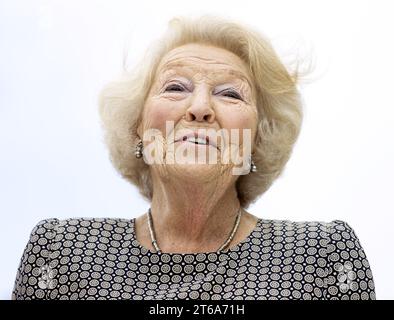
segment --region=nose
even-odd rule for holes
[[[207,121],[205,122],[212,123],[215,119],[215,113],[211,105],[210,93],[206,90],[200,90],[198,93],[196,89],[193,95],[192,99],[191,104],[187,110],[185,117],[187,121],[195,121],[202,122]]]

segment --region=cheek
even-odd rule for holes
[[[165,133],[166,125],[166,121],[174,121],[175,124],[181,118],[183,114],[180,110],[182,110],[179,106],[175,106],[174,102],[162,101],[157,100],[153,98],[145,103],[144,122],[144,128],[148,129],[152,128],[160,130],[164,135]]]
[[[253,134],[254,130],[255,131],[257,123],[257,117],[255,113],[251,110],[243,110],[239,109],[231,111],[225,110],[216,116],[220,116],[220,120],[222,128],[229,129],[251,129]]]
[[[244,144],[243,137],[243,129],[251,129],[251,141],[253,141],[256,132],[257,124],[257,117],[256,113],[251,110],[240,109],[236,109],[231,111],[221,112],[220,117],[220,124],[223,129],[228,130],[229,134],[231,133],[231,129],[238,129],[239,131],[238,137],[240,144]]]

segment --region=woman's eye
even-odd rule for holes
[[[239,94],[237,92],[233,91],[226,91],[222,94],[225,96],[232,98],[241,100],[241,98]]]
[[[170,84],[172,85],[167,86],[165,90],[166,91],[176,91],[180,92],[184,91],[184,88],[180,85],[174,84]]]

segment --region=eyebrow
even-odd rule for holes
[[[250,87],[251,91],[253,87],[251,81],[243,72],[233,69],[221,69],[223,70],[219,70],[224,74],[228,74],[244,80],[247,82]],[[176,62],[173,62],[166,64],[162,67],[159,69],[160,73],[165,73],[169,71],[171,71],[171,69],[176,69],[181,67],[190,69],[190,67],[186,66],[183,64]],[[210,70],[204,69],[208,71]]]

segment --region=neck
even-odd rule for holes
[[[204,183],[194,179],[188,179],[186,184],[184,178],[178,179],[173,176],[166,181],[152,172],[154,190],[151,207],[153,223],[158,243],[162,252],[183,252],[214,251],[218,249],[228,237],[232,230],[240,207],[234,180],[229,179],[225,181],[227,175],[221,178],[210,181],[205,180]]]

